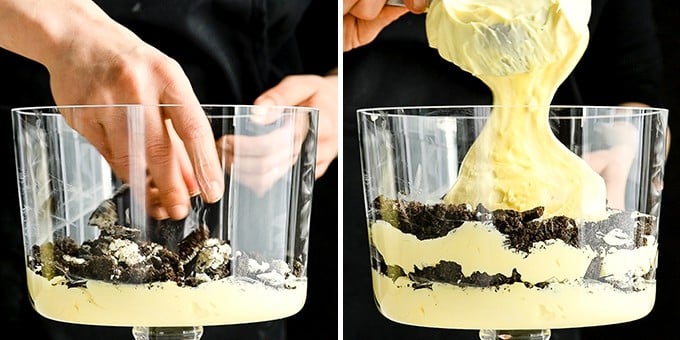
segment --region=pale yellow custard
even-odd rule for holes
[[[614,289],[607,285],[590,286],[586,283],[577,281],[560,285],[552,285],[544,289],[535,288],[527,289],[521,282],[499,288],[464,288],[448,284],[434,283],[431,289],[413,289],[410,281],[402,277],[394,281],[373,271],[373,282],[376,300],[379,304],[383,315],[394,321],[411,325],[442,328],[475,329],[535,329],[580,327],[610,324],[639,319],[651,312],[655,298],[655,289],[649,289],[631,294]]]
[[[136,229],[114,224],[102,230],[97,238],[79,243],[69,237],[57,238],[32,247],[28,257],[27,280],[30,297],[35,310],[45,317],[58,321],[81,324],[117,326],[201,326],[258,322],[284,318],[299,312],[306,300],[307,280],[301,273],[302,264],[299,260],[288,263],[281,259],[255,255],[239,250],[234,251],[226,241],[215,238],[207,238],[207,229],[196,229],[186,236],[174,252],[158,243],[137,238]]]
[[[484,328],[507,329],[535,329],[598,325],[616,323],[638,319],[651,311],[655,300],[655,281],[641,279],[657,266],[657,243],[651,238],[648,245],[630,249],[611,248],[604,251],[586,246],[575,248],[557,240],[536,243],[528,253],[511,249],[506,244],[507,239],[488,222],[470,221],[443,237],[419,241],[414,235],[403,233],[385,221],[377,221],[371,225],[371,239],[376,249],[383,257],[385,264],[410,271],[414,268],[432,268],[442,261],[452,261],[460,265],[464,276],[473,277],[475,272],[510,275],[514,271],[520,273],[522,282],[485,287],[436,282],[420,287],[408,276],[389,277],[373,269],[373,285],[375,298],[383,314],[394,321],[415,325],[442,328],[477,329]],[[597,258],[602,259],[602,265],[596,275],[601,281],[585,278],[592,262]]]
[[[71,287],[66,277],[58,276],[50,280],[28,269],[27,274],[29,292],[35,309],[43,316],[59,321],[82,324],[117,326],[183,326],[235,324],[265,321],[288,317],[300,311],[305,302],[307,289],[306,279],[297,280],[295,289],[274,288],[261,283],[229,278],[204,283],[196,287],[180,287],[174,282],[156,282],[145,284],[117,284],[89,279],[84,287]]]

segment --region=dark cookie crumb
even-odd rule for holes
[[[84,242],[79,248],[73,239],[67,237],[39,245],[34,245],[28,259],[28,266],[40,275],[50,279],[58,275],[63,275],[68,279],[71,286],[82,286],[87,279],[98,280],[118,284],[136,284],[157,282],[174,281],[180,286],[197,286],[207,280],[199,277],[199,274],[212,280],[218,280],[232,275],[232,264],[237,275],[257,280],[256,273],[249,268],[249,260],[253,259],[260,263],[269,263],[270,260],[258,255],[249,255],[242,253],[234,260],[225,258],[223,264],[217,267],[209,266],[197,270],[197,249],[188,262],[181,261],[179,254],[152,242],[130,241],[130,245],[134,243],[138,249],[139,262],[129,264],[114,255],[110,249],[111,242],[117,239],[106,237]],[[293,264],[290,275],[300,277],[303,273],[303,263],[297,259]]]
[[[114,193],[113,197],[102,202],[90,216],[89,223],[100,229],[100,235],[97,239],[84,241],[80,246],[72,238],[55,235],[54,240],[33,246],[27,260],[30,269],[48,279],[61,275],[68,279],[66,284],[70,287],[85,287],[87,280],[99,280],[116,284],[136,284],[172,281],[178,285],[195,287],[206,281],[223,279],[232,275],[232,266],[238,275],[262,282],[269,285],[281,286],[282,283],[259,280],[257,276],[263,272],[249,269],[249,259],[253,259],[260,263],[271,263],[272,260],[256,254],[246,254],[240,251],[237,256],[232,256],[228,241],[210,238],[210,228],[204,224],[199,224],[187,236],[183,237],[187,219],[178,221],[165,220],[158,222],[147,236],[151,240],[142,240],[141,229],[125,224],[119,217],[125,215],[117,204],[125,201],[128,188],[124,185]],[[294,260],[288,272],[285,268],[269,269],[281,271],[281,275],[294,275],[300,278],[304,273],[304,264],[301,257]],[[200,202],[192,201],[192,207],[199,210],[203,206]]]
[[[578,246],[578,230],[573,219],[561,216],[538,220],[544,214],[544,207],[539,207],[521,212],[509,210],[500,210],[490,211],[480,204],[473,210],[468,205],[462,204],[457,205],[440,203],[429,205],[414,201],[392,200],[380,196],[373,201],[373,206],[377,219],[385,220],[405,233],[412,234],[420,240],[424,240],[442,237],[451,231],[458,228],[466,221],[485,221],[490,220],[497,229],[508,236],[509,247],[526,252],[532,247],[534,243],[554,239],[559,239],[572,246]],[[393,215],[392,221],[383,217]]]
[[[452,230],[458,228],[464,221],[477,221],[476,212],[470,210],[464,205],[456,205],[438,204],[428,205],[418,202],[408,202],[387,199],[381,195],[373,201],[373,209],[376,214],[376,219],[381,219],[385,220],[405,233],[413,234],[420,240],[436,238],[441,237],[447,234]]]

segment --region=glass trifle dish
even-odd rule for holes
[[[310,211],[315,169],[318,109],[303,107],[269,107],[226,105],[205,105],[201,107],[211,124],[215,140],[214,146],[223,169],[225,189],[220,201],[207,203],[197,195],[191,198],[191,209],[186,217],[179,220],[153,217],[159,194],[148,168],[146,116],[172,110],[187,110],[180,106],[111,105],[107,106],[72,106],[20,108],[12,110],[26,266],[29,293],[34,309],[46,318],[69,323],[131,327],[135,339],[200,339],[204,326],[248,323],[285,318],[299,312],[305,303],[307,288],[306,274]],[[116,140],[127,148],[128,162],[126,171],[114,170],[102,153],[63,118],[85,121],[100,114],[115,115],[126,123]],[[172,135],[172,125],[167,125],[168,133]]]
[[[358,110],[359,135],[375,302],[383,316],[400,323],[426,327],[480,330],[480,339],[548,339],[552,329],[623,323],[647,316],[655,302],[660,205],[666,146],[667,110],[657,108],[565,106],[534,107],[452,106],[372,108]],[[512,129],[498,129],[498,123],[522,113],[544,117],[533,120],[516,119]]]

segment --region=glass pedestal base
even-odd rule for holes
[[[528,330],[494,330],[484,329],[479,331],[479,336],[480,340],[549,340],[551,335],[550,329]]]
[[[148,327],[134,326],[132,332],[135,340],[198,340],[202,337],[203,331],[203,326],[181,327]]]

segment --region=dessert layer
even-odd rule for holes
[[[306,279],[300,279],[294,282],[295,288],[275,288],[259,282],[242,278],[229,278],[203,283],[196,287],[179,286],[174,282],[157,282],[145,284],[116,284],[89,279],[84,285],[72,286],[71,281],[62,276],[56,276],[50,280],[28,269],[27,274],[29,291],[34,307],[41,315],[54,320],[72,323],[117,326],[184,326],[233,324],[255,322],[284,318],[297,313],[305,303],[307,287]]]
[[[489,211],[479,205],[475,210],[466,205],[432,204],[391,200],[380,197],[373,201],[376,219],[370,225],[374,293],[381,312],[394,321],[416,325],[449,328],[491,329],[556,328],[589,326],[631,321],[646,315],[654,304],[656,283],[654,278],[657,261],[656,223],[654,218],[643,214],[610,210],[606,220],[594,222],[580,222],[564,217],[542,218],[542,207],[522,212],[503,210]]]
[[[567,283],[554,283],[544,287],[528,287],[521,283],[488,288],[464,287],[441,283],[434,283],[429,288],[415,289],[406,277],[401,277],[394,281],[376,270],[372,270],[374,295],[378,307],[383,315],[396,322],[427,327],[467,329],[532,329],[584,327],[625,322],[642,318],[650,312],[655,300],[655,282],[646,282],[647,288],[639,291],[622,291],[602,282],[580,280]]]

